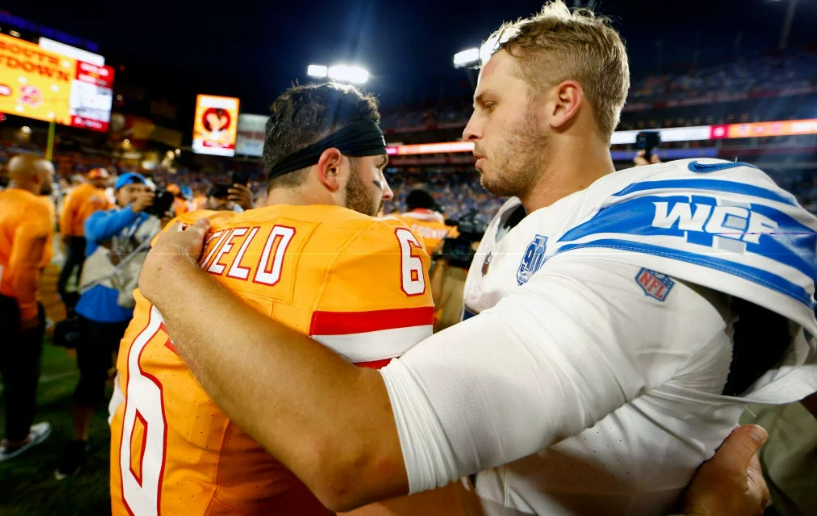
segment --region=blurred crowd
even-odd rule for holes
[[[633,81],[628,98],[630,102],[656,100],[677,100],[702,96],[715,92],[741,93],[768,92],[817,85],[817,53],[806,51],[802,49],[792,49],[784,53],[748,59],[741,59],[716,66],[704,67],[685,73],[673,74],[651,75]]]
[[[778,54],[741,59],[718,65],[698,68],[678,73],[655,74],[634,78],[628,96],[628,105],[647,103],[654,101],[667,102],[706,97],[714,93],[741,94],[760,94],[773,97],[784,92],[817,86],[817,52],[801,49],[791,49]],[[448,98],[438,103],[426,103],[384,111],[381,124],[385,132],[405,132],[464,125],[471,113],[471,98]],[[711,105],[706,105],[707,113],[716,115],[708,123],[730,123],[749,120],[728,119],[728,115],[719,116],[713,113]],[[793,116],[808,119],[815,113],[813,105],[802,106],[805,111]],[[781,118],[789,119],[794,118],[786,114]],[[691,125],[687,123],[676,124],[672,125]]]
[[[487,192],[480,185],[478,173],[474,170],[466,172],[450,172],[446,173],[432,172],[416,172],[405,174],[399,173],[394,169],[386,177],[395,195],[394,199],[384,206],[385,213],[403,212],[408,211],[406,204],[406,198],[409,192],[415,189],[421,189],[431,193],[437,203],[438,211],[442,212],[446,219],[457,220],[468,214],[475,214],[477,219],[485,223],[489,222],[505,200]]]
[[[389,170],[387,178],[396,198],[383,207],[386,214],[406,211],[406,196],[412,189],[421,188],[431,192],[439,208],[446,218],[455,220],[467,214],[475,214],[478,220],[488,222],[504,200],[489,194],[480,186],[478,174],[475,170],[456,172],[421,171],[405,173],[393,168]],[[176,214],[208,207],[208,196],[215,184],[226,185],[230,178],[230,172],[203,172],[181,168],[171,172],[166,170],[138,171],[150,181],[151,188],[158,189],[170,188],[179,200],[174,207]],[[104,156],[70,152],[56,154],[54,158],[56,187],[52,195],[58,209],[62,208],[63,199],[70,189],[82,183],[88,173],[92,170],[100,168],[107,170],[111,177],[106,188],[108,201],[114,202],[112,187],[118,176],[131,170],[123,166],[114,158]],[[233,171],[245,172],[250,178],[248,186],[252,196],[253,205],[263,205],[266,190],[261,167],[256,163],[236,163]],[[0,144],[0,165],[5,165],[11,156],[22,151],[29,152],[36,149],[24,149],[8,144]]]

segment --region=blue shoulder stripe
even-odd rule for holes
[[[607,248],[649,254],[686,262],[731,274],[753,282],[787,296],[797,301],[814,312],[815,302],[811,294],[802,287],[779,276],[764,270],[736,263],[709,255],[694,253],[636,242],[614,239],[602,239],[584,244],[570,244],[562,246],[555,254],[559,254],[572,250],[586,248]]]
[[[793,196],[782,191],[776,191],[753,185],[732,181],[709,179],[676,179],[672,180],[646,181],[632,184],[613,194],[613,196],[620,197],[636,192],[663,189],[676,189],[699,190],[740,194],[779,202],[793,206],[797,206]]]
[[[758,169],[755,165],[741,162],[724,162],[704,164],[697,161],[691,161],[688,165],[689,170],[696,173],[708,173],[737,168],[745,167]]]
[[[718,200],[712,197],[679,195],[660,196],[655,195],[632,198],[600,209],[591,219],[571,229],[559,238],[558,242],[570,242],[589,237],[606,238],[600,235],[618,234],[621,239],[630,235],[676,237],[679,245],[688,243],[710,247],[715,246],[714,237],[720,237],[733,244],[727,248],[721,247],[721,253],[739,253],[747,252],[759,255],[800,271],[809,278],[817,278],[817,232],[799,222],[784,211],[761,204],[748,204],[743,207],[727,208],[717,206]],[[762,215],[770,223],[775,225],[774,230],[758,235],[749,231],[749,221],[757,215]],[[714,228],[710,227],[709,220],[717,218],[716,213],[721,209],[743,212],[746,218],[728,216]],[[664,218],[663,223],[657,221],[658,205],[663,205],[667,213],[679,216]]]

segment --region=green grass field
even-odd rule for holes
[[[87,463],[76,477],[58,481],[53,477],[57,462],[72,434],[71,398],[79,375],[74,357],[63,349],[51,346],[47,338],[43,353],[43,365],[38,391],[38,409],[35,422],[49,421],[53,428],[52,434],[45,442],[14,459],[0,464],[0,516],[63,516],[86,515],[93,516],[110,514],[109,485],[109,444],[110,434],[107,422],[107,407],[100,406],[92,421],[89,443],[91,448]],[[3,420],[3,413],[0,409],[0,426]]]

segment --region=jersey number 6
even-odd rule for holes
[[[139,361],[142,352],[148,343],[159,331],[163,322],[161,315],[155,307],[151,307],[148,325],[134,340],[127,357],[128,371],[125,408],[119,454],[123,499],[131,514],[137,516],[158,515],[160,503],[160,487],[164,471],[167,429],[167,425],[162,396],[162,386],[156,378],[142,370]],[[134,463],[132,452],[132,445],[137,424],[142,433],[139,455]]]
[[[422,258],[412,254],[412,247],[417,248],[422,248],[414,234],[409,229],[403,228],[397,228],[395,234],[399,242],[401,251],[401,287],[403,292],[409,296],[414,296],[424,294],[426,287]]]

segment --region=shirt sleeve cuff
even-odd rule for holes
[[[409,495],[445,486],[462,475],[458,473],[453,452],[440,422],[418,383],[407,366],[398,360],[393,360],[389,365],[380,370],[388,392],[397,428],[405,466],[409,482]]]

